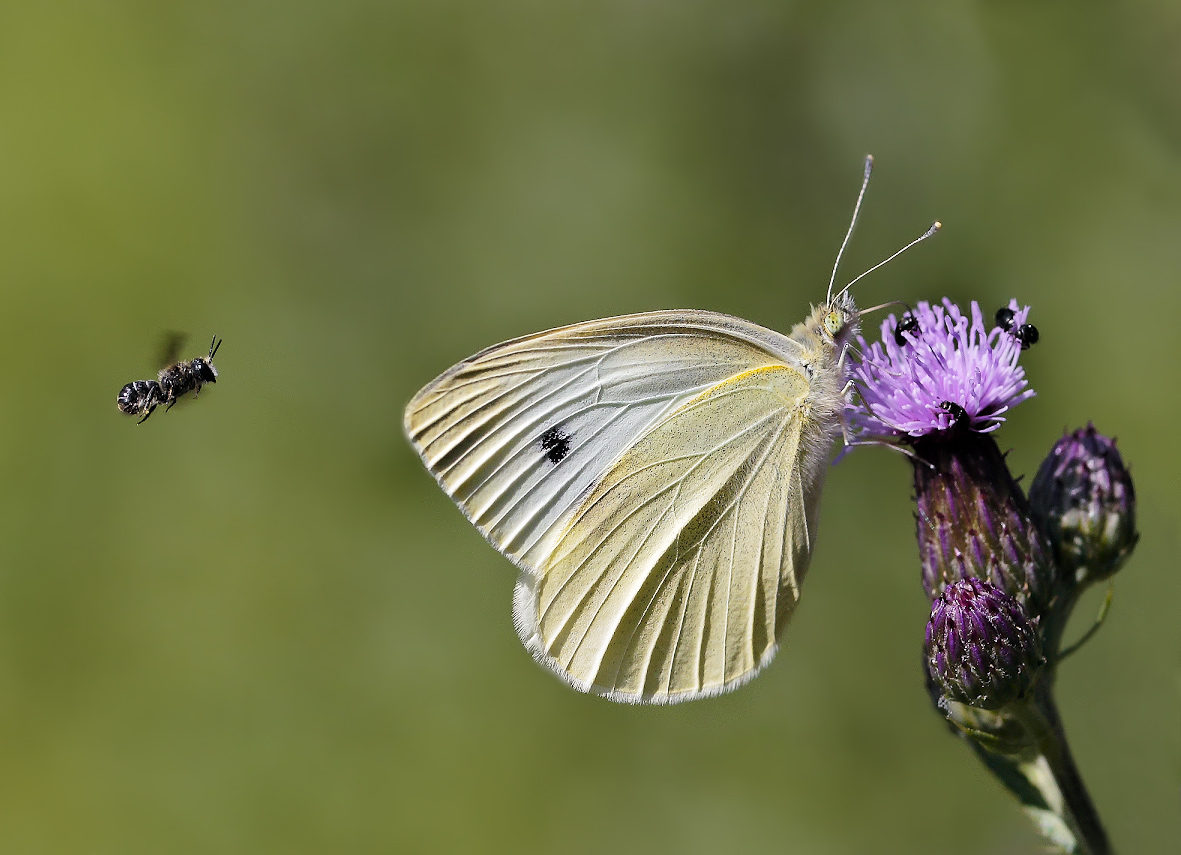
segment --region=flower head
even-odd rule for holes
[[[949,585],[933,602],[925,638],[925,646],[929,675],[946,699],[985,709],[995,709],[1027,696],[1045,662],[1037,629],[1037,619],[1031,620],[1018,601],[990,583],[969,577]]]
[[[907,443],[913,460],[922,579],[928,597],[938,597],[947,585],[970,576],[988,580],[1035,614],[1048,604],[1054,588],[1054,573],[1042,535],[1029,520],[1029,506],[990,434],[1004,421],[1007,410],[1034,395],[1018,362],[1021,351],[1037,338],[1027,319],[1030,310],[1014,301],[996,314],[997,325],[988,332],[979,305],[972,301],[969,317],[947,298],[935,306],[924,302],[898,320],[891,314],[882,325],[881,340],[869,345],[861,337],[862,356],[851,370],[862,399],[846,414],[855,434]]]
[[[898,320],[892,314],[881,324],[882,340],[871,345],[858,336],[863,358],[851,368],[862,400],[850,412],[850,421],[858,434],[915,438],[949,430],[989,433],[1001,425],[1008,410],[1034,395],[1018,362],[1023,346],[1028,347],[1028,334],[1023,334],[1029,309],[1011,301],[1005,315],[1006,324],[987,331],[978,303],[972,301],[970,318],[946,297],[940,306],[924,302]]]
[[[1029,492],[1033,519],[1045,534],[1066,578],[1082,584],[1109,577],[1121,567],[1138,539],[1135,522],[1135,493],[1131,477],[1113,441],[1098,433],[1091,424],[1061,438],[1040,467]]]

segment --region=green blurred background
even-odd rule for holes
[[[1031,302],[1043,341],[1023,359],[1038,394],[998,436],[1027,476],[1062,430],[1093,419],[1135,466],[1143,542],[1119,580],[1109,624],[1060,674],[1060,701],[1079,764],[1121,853],[1177,852],[1181,776],[1178,390],[1181,361],[1181,8],[1174,2],[822,2],[720,1],[114,2],[0,5],[0,477],[0,851],[19,853],[623,852],[1034,853],[1040,844],[1016,806],[929,709],[918,659],[927,606],[918,582],[907,461],[880,448],[858,451],[831,472],[806,600],[774,665],[752,684],[727,697],[665,709],[623,707],[575,693],[532,662],[510,625],[511,567],[472,530],[423,470],[401,435],[401,408],[417,389],[455,361],[502,339],[583,319],[656,308],[697,307],[730,312],[785,331],[820,297],[869,151],[879,159],[874,185],[844,269],[851,277],[941,218],[943,234],[857,286],[860,303],[938,298]],[[113,407],[122,383],[151,376],[161,335],[187,330],[189,358],[219,333],[221,382],[199,400],[137,426]],[[1093,595],[1075,617],[1080,633],[1099,602]]]

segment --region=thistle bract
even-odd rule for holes
[[[984,709],[996,709],[1028,695],[1044,664],[1036,620],[1031,620],[1018,601],[999,588],[974,577],[950,583],[933,602],[925,638],[925,650],[930,678],[948,699]]]
[[[1047,537],[1056,559],[1067,578],[1080,585],[1109,577],[1122,566],[1138,539],[1135,522],[1135,495],[1132,480],[1112,439],[1107,438],[1089,425],[1061,438],[1040,466],[1030,490],[1031,509],[1034,520]]]
[[[1004,457],[991,436],[953,431],[950,435],[935,434],[917,439],[912,445],[917,461],[913,468],[916,504],[916,528],[924,590],[932,599],[953,582],[969,578],[984,579],[1020,601],[1033,614],[1040,614],[1050,601],[1056,576],[1042,535],[1032,523],[1026,498],[1005,465]]]

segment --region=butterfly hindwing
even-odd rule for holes
[[[799,371],[781,364],[742,372],[689,401],[636,442],[596,486],[570,520],[551,557],[537,578],[520,578],[514,613],[522,638],[539,659],[579,687],[625,701],[670,702],[715,694],[748,680],[769,659],[795,605],[812,547],[802,474],[796,462],[803,433],[807,382]]]

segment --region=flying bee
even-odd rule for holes
[[[1016,338],[1023,351],[1027,349],[1038,341],[1040,337],[1039,331],[1034,325],[1026,323],[1015,327],[1014,321],[1015,312],[1007,307],[1003,307],[997,310],[995,318],[996,325]]]
[[[157,380],[134,381],[124,386],[117,396],[117,406],[124,414],[142,416],[137,424],[142,424],[159,405],[167,404],[166,410],[171,409],[179,399],[191,391],[197,397],[202,386],[206,383],[215,383],[218,373],[212,362],[221,342],[214,336],[207,356],[195,358],[188,362],[174,360],[182,338],[172,333],[169,337],[165,350],[171,354],[165,361],[171,363],[159,371]]]

